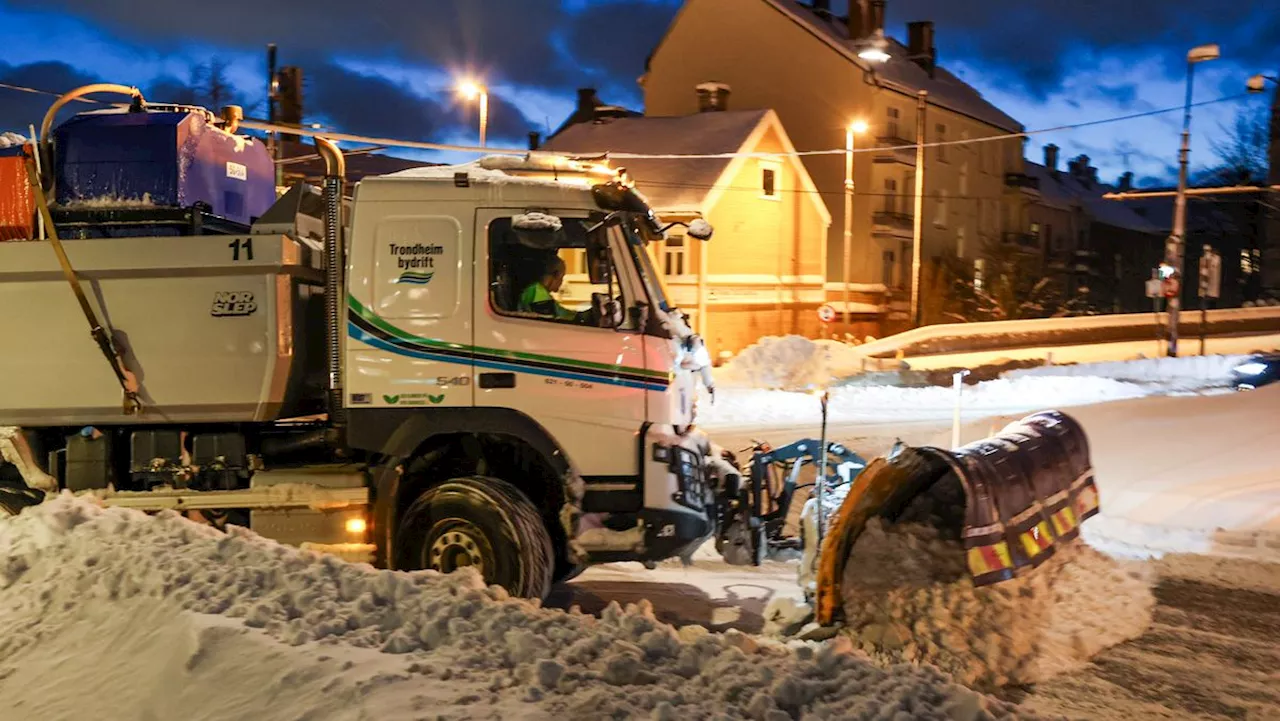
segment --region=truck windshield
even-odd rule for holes
[[[631,224],[627,223],[624,227],[628,237],[627,245],[631,252],[639,274],[652,303],[667,313],[672,310],[662,276],[656,271],[644,239],[638,235]]]

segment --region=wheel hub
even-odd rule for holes
[[[454,528],[438,536],[432,544],[428,552],[426,567],[444,573],[451,573],[462,567],[473,567],[482,575],[486,572],[482,544],[478,539],[478,532],[470,528]]]

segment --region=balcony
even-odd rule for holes
[[[1038,249],[1040,246],[1040,240],[1038,236],[1030,233],[1012,232],[1005,232],[1003,235],[1003,242],[1007,245],[1016,245],[1023,249]]]
[[[873,212],[872,223],[872,236],[912,239],[914,228],[914,216],[910,214],[884,210]]]
[[[1029,196],[1037,198],[1040,197],[1040,192],[1039,179],[1022,173],[1005,173],[1005,187],[1011,189],[1016,189]]]
[[[894,136],[876,137],[876,146],[878,150],[874,155],[874,163],[898,163],[909,166],[914,168],[916,160],[916,149],[912,147],[913,141]]]

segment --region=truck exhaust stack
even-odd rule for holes
[[[345,177],[345,157],[336,144],[325,138],[315,137],[315,146],[327,165],[323,191],[324,210],[325,266],[326,352],[328,382],[328,412],[330,423],[335,426],[345,425],[345,414],[343,406],[342,363],[343,318],[345,305],[344,282],[345,255],[342,234],[343,230],[342,215],[343,192]]]

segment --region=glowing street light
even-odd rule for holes
[[[874,36],[872,37],[858,54],[859,58],[870,62],[882,64],[888,62],[892,57],[887,51],[888,43],[883,34],[883,30],[877,30]]]
[[[456,89],[459,95],[469,101],[479,98],[479,145],[484,148],[486,144],[488,117],[488,90],[481,84],[473,80],[464,80],[459,82]]]

